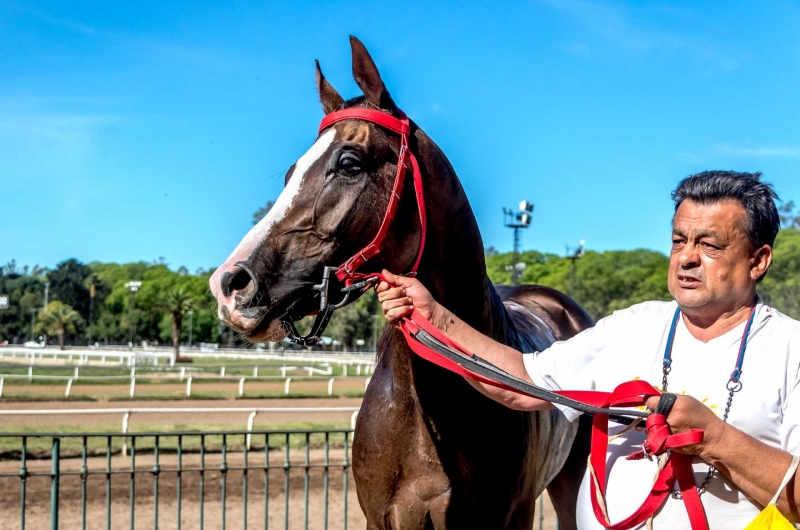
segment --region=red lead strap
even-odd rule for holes
[[[426,236],[426,214],[421,173],[416,157],[409,148],[410,122],[404,113],[398,109],[399,118],[381,111],[362,108],[350,108],[330,113],[325,116],[320,125],[319,132],[340,121],[352,119],[373,123],[400,135],[400,150],[398,154],[397,171],[389,203],[377,234],[369,244],[343,264],[336,273],[337,279],[349,283],[363,276],[356,273],[357,269],[378,253],[391,223],[395,217],[403,190],[405,173],[410,161],[419,215],[421,234],[420,244],[415,261],[407,274],[412,276],[416,274],[423,253]]]
[[[628,530],[642,524],[664,504],[677,481],[693,530],[709,530],[703,507],[696,488],[690,456],[671,451],[646,500],[633,514],[619,522],[612,524],[608,516],[605,499],[607,481],[606,474],[606,461],[608,442],[608,415],[594,414],[591,450],[589,462],[592,493],[591,498],[595,516],[601,525],[610,530]],[[419,356],[451,372],[487,384],[520,393],[521,391],[471,371],[467,367],[441,355],[417,341],[414,336],[419,330],[423,330],[451,349],[471,358],[471,353],[447,337],[414,309],[411,314],[401,319],[399,325],[411,349]],[[560,391],[556,393],[588,405],[605,408],[643,406],[648,397],[660,395],[659,391],[648,383],[639,380],[622,383],[611,392],[583,391]],[[662,414],[651,414],[646,421],[647,439],[642,450],[630,455],[628,459],[638,459],[651,455],[660,455],[671,449],[702,443],[704,431],[695,429],[676,435],[671,434],[665,418]]]

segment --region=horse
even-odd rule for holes
[[[366,391],[355,428],[352,463],[359,502],[370,530],[409,529],[532,529],[536,499],[547,487],[563,529],[575,528],[574,508],[588,453],[588,423],[570,423],[560,411],[531,412],[511,410],[483,396],[463,379],[413,355],[398,329],[386,327],[379,342],[375,369]],[[285,187],[267,216],[251,229],[209,280],[222,322],[254,341],[279,341],[291,332],[286,323],[312,313],[318,305],[318,282],[326,267],[355,255],[377,233],[389,204],[401,152],[398,135],[366,120],[346,119],[324,129],[309,150],[286,172]],[[418,161],[428,215],[426,239],[416,275],[439,301],[480,332],[523,352],[541,351],[555,341],[564,340],[594,324],[590,316],[574,301],[554,289],[529,285],[495,288],[487,275],[481,235],[463,187],[443,151],[412,121],[407,145]],[[363,43],[351,36],[353,77],[364,95],[345,101],[324,76],[316,61],[316,82],[324,114],[343,109],[362,108],[402,116]],[[363,268],[369,272],[409,270],[423,241],[414,188],[408,184],[402,191],[396,212],[377,253]]]

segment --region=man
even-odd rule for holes
[[[775,191],[756,174],[715,171],[701,173],[682,180],[673,194],[675,204],[668,284],[674,302],[645,302],[615,313],[568,341],[556,343],[543,352],[525,356],[480,334],[436,302],[418,280],[387,274],[387,279],[397,287],[382,283],[377,290],[388,321],[394,323],[414,307],[453,340],[515,376],[552,390],[587,390],[610,391],[622,382],[641,379],[680,395],[666,421],[675,434],[695,428],[705,430],[704,442],[680,450],[694,456],[694,474],[711,528],[744,528],[773,497],[792,460],[792,454],[800,454],[800,323],[765,305],[756,294],[757,283],[765,276],[772,260],[772,247],[779,228]],[[631,430],[610,442],[606,460],[609,473],[606,501],[612,524],[628,516],[642,503],[651,488],[656,471],[655,463],[645,459],[630,461],[624,458],[638,449],[646,436],[642,429]],[[469,380],[472,385],[491,398],[517,410],[544,410],[552,404]],[[683,501],[670,497],[655,517],[655,525],[664,529],[690,528]],[[588,473],[581,486],[576,510],[580,529],[602,529],[592,512]],[[800,521],[797,505],[800,491],[793,480],[779,498],[778,509],[792,521]],[[743,340],[746,347],[740,377],[732,379]],[[565,415],[574,420],[580,413],[563,407]],[[664,355],[669,350],[672,362],[665,370]],[[647,400],[648,407],[654,410],[658,397]]]

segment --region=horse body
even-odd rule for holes
[[[390,328],[381,339],[375,372],[365,395],[354,438],[353,465],[360,502],[371,528],[486,528],[531,529],[533,521],[535,499],[562,469],[578,427],[569,423],[559,411],[531,412],[513,411],[481,395],[461,378],[414,356],[400,332]],[[444,155],[422,131],[417,131],[416,136],[430,213],[428,243],[418,276],[438,301],[481,332],[521,351],[541,351],[555,340],[563,340],[592,324],[590,318],[572,301],[550,289],[527,286],[501,289],[502,300],[486,275],[482,241],[472,211],[455,174]]]
[[[353,442],[353,467],[359,499],[370,529],[531,529],[536,497],[548,486],[563,529],[574,528],[574,505],[588,452],[578,426],[569,423],[559,411],[525,412],[511,410],[483,396],[462,378],[414,356],[398,330],[386,329],[380,341],[376,369],[364,398]],[[252,229],[210,279],[211,290],[219,303],[218,317],[253,341],[280,340],[287,335],[284,322],[309,314],[319,303],[315,286],[325,265],[338,264],[359,252],[377,232],[391,195],[399,152],[398,138],[373,124],[349,118],[328,127],[286,175],[287,185],[270,214]],[[408,145],[419,161],[428,216],[427,240],[417,274],[436,299],[479,331],[520,351],[538,351],[591,325],[591,319],[575,302],[551,289],[528,286],[495,290],[486,274],[482,240],[465,192],[444,153],[414,123]],[[406,184],[393,221],[377,255],[363,269],[405,271],[415,260],[422,233],[414,189]],[[354,79],[365,95],[346,102],[324,78],[317,64],[317,85],[325,113],[348,107],[365,107],[389,113],[399,113],[364,45],[352,37]]]

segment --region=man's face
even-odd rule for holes
[[[766,245],[760,249],[753,249],[744,229],[746,225],[746,212],[738,202],[731,200],[706,205],[684,200],[679,207],[674,217],[668,284],[669,290],[683,311],[706,316],[717,317],[728,311],[733,311],[750,302],[754,292],[756,279],[765,273],[771,259],[771,249]]]

